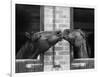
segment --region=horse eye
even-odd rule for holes
[[[60,32],[60,31],[56,33],[58,34],[62,33]]]
[[[59,34],[59,32],[56,33]]]

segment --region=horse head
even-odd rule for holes
[[[34,44],[35,48],[35,50],[31,58],[35,58],[41,53],[43,53],[47,51],[50,47],[55,45],[58,41],[61,41],[63,37],[62,36],[62,32],[60,31],[42,31],[40,32],[32,33],[34,32],[29,33],[26,33],[27,38],[31,40]]]
[[[75,55],[77,52],[77,56],[75,57],[80,58],[87,58],[88,57],[86,43],[86,38],[84,37],[86,37],[84,32],[80,29],[65,29],[63,32],[63,38],[70,43],[73,47],[74,51],[73,51]]]

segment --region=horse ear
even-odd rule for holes
[[[31,39],[30,33],[26,32],[25,31],[25,36],[29,39]]]
[[[39,38],[40,40],[41,34],[37,33],[34,33],[34,37],[33,35],[32,40],[37,41]]]

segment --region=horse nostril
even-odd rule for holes
[[[62,34],[59,32],[57,32],[57,35]]]

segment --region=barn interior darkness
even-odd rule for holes
[[[94,9],[92,8],[73,8],[73,25],[74,29],[81,29],[85,32],[87,37],[86,36],[87,41],[87,45],[89,45],[88,50],[90,58],[93,58],[94,56]]]
[[[18,51],[21,47],[22,46],[24,45],[27,39],[25,36],[25,32],[33,32],[31,31],[35,32],[40,31],[40,6],[36,5],[32,5],[20,4],[16,4],[16,8],[15,6],[16,12],[16,55]]]

